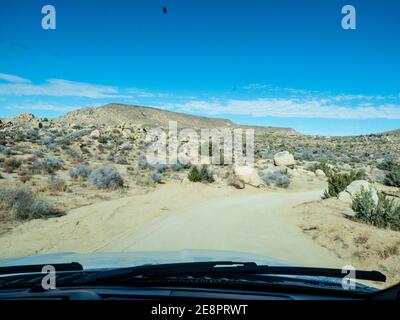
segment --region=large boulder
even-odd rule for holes
[[[256,169],[250,166],[236,166],[234,169],[235,176],[245,183],[246,184],[256,187],[260,187],[264,186],[264,182],[261,179]]]
[[[352,202],[352,198],[350,194],[348,192],[344,191],[343,191],[338,194],[338,199],[341,201],[345,202],[350,203]]]
[[[274,164],[277,166],[283,166],[291,168],[294,168],[295,164],[295,161],[294,156],[287,151],[283,151],[283,152],[276,153],[274,156]]]
[[[368,181],[362,180],[358,180],[354,181],[346,187],[345,192],[347,192],[351,197],[352,198],[363,190],[363,189],[367,191],[371,191],[371,195],[374,202],[378,204],[378,194],[376,190]]]

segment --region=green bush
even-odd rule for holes
[[[400,169],[400,165],[399,163],[392,160],[385,160],[377,165],[377,168],[381,170],[390,171],[397,170],[395,169]]]
[[[59,216],[63,213],[52,206],[43,200],[39,199],[35,193],[31,189],[24,187],[14,187],[12,188],[0,188],[0,210],[5,210],[9,212],[14,215],[16,219],[23,220],[31,219],[44,218],[54,216]]]
[[[334,171],[333,171],[331,175],[328,178],[328,188],[329,189],[325,190],[323,198],[337,197],[339,193],[345,190],[348,185],[352,182],[356,180],[361,180],[365,178],[365,174],[363,172],[359,171],[352,171],[348,173],[341,173]]]
[[[387,172],[384,182],[385,184],[389,186],[400,187],[400,167],[399,167],[397,168],[396,168],[391,171]]]
[[[328,178],[329,177],[336,171],[336,170],[329,165],[328,162],[323,160],[318,163],[313,164],[309,169],[311,171],[315,172],[318,170],[322,170]]]
[[[204,182],[213,183],[214,179],[212,173],[209,171],[207,166],[193,166],[188,174],[188,179],[193,182]]]
[[[367,190],[363,189],[357,194],[356,194],[352,202],[352,210],[356,213],[355,220],[370,224],[382,228],[388,228],[396,231],[400,231],[400,205],[396,204],[395,200],[389,198],[382,192],[378,194],[378,202],[373,201],[372,190]]]

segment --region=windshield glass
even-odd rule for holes
[[[189,0],[103,1],[53,0],[48,5],[32,0],[2,0],[0,9],[0,266],[70,263],[77,262],[88,268],[116,268],[154,264],[209,261],[255,262],[262,265],[343,269],[343,277],[352,275],[352,270],[379,271],[388,277],[385,283],[369,282],[372,287],[383,288],[400,282],[400,42],[400,4],[395,1],[374,0],[343,5],[343,1],[248,0],[228,1]]]

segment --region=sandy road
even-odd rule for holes
[[[96,250],[103,251],[150,251],[156,248],[160,250],[204,249],[249,252],[305,265],[322,266],[340,266],[344,264],[336,256],[307,237],[291,222],[290,211],[293,206],[303,202],[319,199],[321,194],[320,190],[308,192],[290,193],[268,193],[246,194],[230,198],[228,202],[226,198],[217,198],[177,212],[173,215],[167,216],[150,223],[137,232],[125,235]]]
[[[144,195],[136,195],[93,205],[73,210],[65,216],[61,218],[28,222],[0,238],[0,258],[51,252],[108,252],[201,249],[238,251],[257,254],[287,261],[296,264],[319,266],[339,267],[344,265],[334,253],[322,247],[309,238],[295,225],[291,208],[300,203],[319,199],[322,191],[280,192],[235,190],[231,188],[197,185],[163,185],[155,191]]]

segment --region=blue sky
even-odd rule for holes
[[[336,135],[348,135],[380,132],[400,128],[400,2],[395,0],[346,0],[276,0],[272,1],[236,0],[117,0],[111,1],[79,0],[2,0],[0,4],[0,117],[6,117],[23,112],[31,112],[42,117],[54,117],[80,107],[97,106],[111,102],[145,105],[212,117],[227,117],[239,123],[291,127],[305,133]],[[41,7],[47,4],[55,5],[57,13],[57,30],[43,30],[41,26]],[[343,30],[341,26],[341,8],[346,4],[354,5],[357,13],[357,30]],[[167,14],[163,14],[163,7],[167,7]]]

